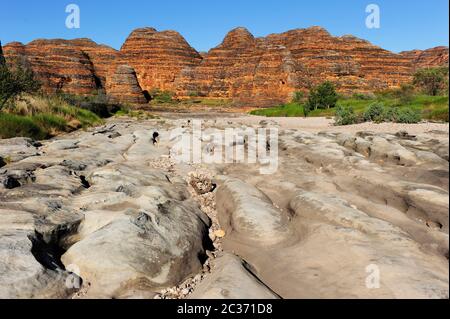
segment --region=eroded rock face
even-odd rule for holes
[[[179,80],[181,88],[185,88],[184,92],[197,90],[201,95],[224,98],[232,98],[244,100],[263,100],[270,104],[276,101],[286,101],[294,90],[305,91],[326,79],[335,83],[339,91],[344,93],[367,92],[397,86],[410,80],[412,66],[410,61],[404,57],[379,48],[366,41],[351,36],[333,37],[323,28],[314,27],[306,29],[300,29],[256,39],[244,28],[235,29],[226,36],[222,44],[208,52],[198,67],[184,70]]]
[[[100,45],[88,39],[76,39],[74,40],[37,40],[25,45],[16,42],[8,44],[5,48],[5,56],[10,66],[18,63],[33,70],[37,79],[41,81],[43,90],[49,93],[61,92],[73,94],[86,95],[92,94],[98,91],[103,91],[110,95],[114,100],[126,103],[137,104],[142,104],[146,103],[143,92],[136,80],[134,70],[126,66],[122,65],[119,52],[107,46]]]
[[[219,221],[221,225],[227,225],[229,229],[225,229],[230,237],[236,237],[237,241],[252,242],[256,245],[274,245],[290,239],[293,235],[292,229],[290,229],[287,216],[274,208],[269,198],[259,190],[245,183],[238,179],[220,177],[221,185],[218,190],[217,197],[217,207],[220,212]]]
[[[152,28],[142,28],[132,32],[125,42],[120,51],[124,61],[135,69],[137,74],[138,80],[143,89],[149,91],[156,88],[163,90],[176,91],[174,84],[175,78],[183,69],[198,65],[202,59],[196,50],[192,48],[178,32],[172,31],[165,31],[159,32]]]
[[[133,68],[127,65],[118,65],[114,71],[110,71],[113,73],[108,80],[107,85],[107,91],[112,100],[116,102],[132,104],[145,104],[147,101],[144,96],[141,88],[137,80],[136,74]]]
[[[87,55],[92,64],[97,86],[99,86],[104,89],[106,88],[106,83],[112,71],[112,66],[117,60],[119,56],[119,52],[112,48],[105,45],[100,45],[89,39],[75,39],[70,42],[77,47]],[[128,92],[124,89],[123,93],[125,94]]]
[[[370,92],[397,87],[404,83],[409,83],[416,68],[448,65],[448,47],[439,47],[423,51],[410,51],[397,54],[390,52],[361,39],[351,36],[335,37],[319,26],[305,29],[297,29],[256,39],[246,28],[238,28],[229,32],[219,46],[201,54],[191,47],[181,35],[174,31],[158,31],[152,28],[143,28],[133,31],[125,42],[120,51],[96,43],[88,39],[64,40],[37,40],[25,45],[18,43],[9,43],[4,49],[7,62],[12,63],[17,60],[33,69],[44,85],[44,90],[51,92],[59,91],[77,94],[89,94],[98,89],[105,90],[117,100],[133,103],[146,103],[144,96],[152,90],[157,89],[172,91],[180,98],[196,95],[214,98],[231,99],[261,106],[270,105],[289,100],[294,91],[307,91],[312,87],[326,80],[333,81],[340,93]],[[137,84],[130,69],[124,70],[126,64],[136,72]]]
[[[97,298],[124,298],[151,297],[161,288],[177,284],[202,269],[205,251],[208,247],[208,229],[210,221],[189,198],[186,182],[176,176],[168,176],[168,172],[148,168],[148,162],[160,156],[166,150],[156,148],[151,141],[153,130],[148,129],[149,123],[132,129],[127,123],[108,126],[89,132],[75,133],[69,137],[45,142],[41,145],[31,146],[32,142],[26,139],[1,140],[0,145],[0,156],[10,156],[10,161],[0,169],[0,211],[2,218],[0,225],[1,282],[0,294],[1,298],[66,298],[75,296]],[[83,287],[71,285],[73,277],[82,279]],[[2,181],[13,178],[18,183],[13,187],[5,187],[13,184]],[[37,149],[41,156],[34,156]],[[112,138],[112,133],[120,133]]]
[[[64,285],[71,275],[57,265],[53,270],[45,268],[36,258],[33,254],[33,244],[30,238],[30,234],[33,227],[33,218],[25,213],[17,211],[7,211],[0,209],[0,214],[8,220],[2,220],[0,232],[0,257],[2,261],[0,263],[0,281],[2,285],[0,289],[0,298],[5,299],[21,299],[38,298],[36,299],[55,298],[60,299],[68,297],[77,290]]]
[[[448,47],[441,46],[425,50],[417,50],[401,52],[400,54],[410,59],[413,63],[414,69],[428,68],[433,67],[448,66],[449,60],[449,51]]]
[[[169,202],[161,205],[158,213],[146,212],[130,214],[129,218],[118,218],[88,235],[69,249],[62,257],[62,261],[66,264],[75,264],[79,265],[83,278],[91,283],[90,295],[99,297],[123,297],[131,288],[137,291],[144,291],[177,284],[188,276],[197,272],[201,267],[200,259],[191,257],[204,254],[203,241],[207,233],[207,218],[203,216],[192,207],[185,207],[175,202]]]
[[[48,92],[54,92],[61,91],[72,94],[89,94],[101,87],[100,80],[96,78],[93,64],[88,55],[83,52],[78,46],[70,41],[62,40],[36,40],[26,45],[19,43],[12,43],[4,47],[5,55],[9,64],[19,63],[33,70],[38,80],[42,82],[43,89]]]

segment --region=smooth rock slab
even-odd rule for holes
[[[188,299],[278,299],[279,297],[268,288],[247,269],[243,260],[236,256],[225,252],[224,255],[214,260],[212,273],[197,286],[194,292]]]
[[[419,245],[406,232],[384,220],[374,218],[351,206],[346,201],[334,196],[324,195],[300,190],[291,202],[291,208],[296,214],[297,222],[303,223],[306,235],[296,248],[288,247],[279,253],[290,255],[295,250],[300,251],[286,271],[302,274],[303,287],[313,287],[315,282],[320,286],[323,293],[330,294],[332,290],[325,291],[326,285],[332,283],[342,296],[361,298],[448,298],[448,261],[443,257],[424,252]],[[379,272],[377,290],[370,287],[370,275],[375,271]]]
[[[287,218],[282,212],[274,208],[272,203],[268,197],[258,189],[236,178],[219,177],[220,185],[217,194],[217,209],[219,213],[219,218],[220,224],[228,234],[230,234],[240,241],[249,241],[262,245],[273,245],[278,244],[288,239],[292,236],[293,232],[289,225]]]
[[[88,235],[82,240],[74,245],[63,255],[62,260],[64,264],[75,264],[80,270],[79,274],[85,281],[91,283],[88,297],[119,298],[127,294],[130,289],[145,291],[150,293],[159,287],[165,287],[177,284],[184,279],[200,270],[202,266],[201,258],[204,254],[204,246],[208,233],[209,219],[195,206],[173,200],[161,205],[158,212],[142,212],[134,214],[127,219],[120,218]]]

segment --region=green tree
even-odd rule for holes
[[[338,96],[332,83],[327,81],[321,84],[317,87],[312,89],[309,96],[308,100],[309,110],[325,109],[334,108],[338,100]]]
[[[292,96],[292,102],[294,103],[301,104],[303,102],[304,94],[302,91],[295,91]]]
[[[445,88],[446,82],[447,82],[448,68],[444,67],[440,68],[426,68],[418,70],[414,75],[414,79],[413,84],[423,89],[425,93],[432,96],[436,96],[441,90]]]
[[[14,79],[13,75],[6,66],[7,65],[3,64],[1,65],[0,66],[0,110],[1,110],[8,100],[17,94],[17,88]]]
[[[3,54],[1,42],[0,40],[0,66],[5,65],[6,63],[6,61]]]
[[[309,114],[311,110],[310,111],[310,107],[308,103],[307,102],[304,106],[303,104],[303,113],[305,118],[308,117]]]
[[[0,67],[0,111],[9,100],[14,99],[18,96],[23,93],[34,93],[40,89],[40,82],[35,79],[33,71],[31,69],[22,67],[23,66],[18,65],[13,68],[9,68],[3,63]]]

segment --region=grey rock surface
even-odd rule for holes
[[[207,298],[448,298],[449,199],[448,133],[418,132],[416,127],[399,132],[341,130],[331,127],[321,132],[294,128],[286,129],[272,121],[260,122],[245,118],[215,119],[212,114],[202,114],[205,136],[194,136],[195,142],[210,153],[220,146],[208,137],[217,130],[274,127],[279,129],[278,169],[272,175],[262,175],[259,168],[266,164],[226,163],[178,163],[172,157],[173,146],[178,142],[170,133],[173,128],[186,127],[185,135],[191,133],[192,115],[173,114],[162,120],[112,119],[102,127],[73,133],[40,143],[24,138],[0,140],[0,298]],[[253,150],[249,143],[254,141],[241,134],[238,141],[224,146],[229,151],[236,147]],[[152,139],[155,131],[159,133],[157,144]]]

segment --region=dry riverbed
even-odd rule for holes
[[[73,133],[40,143],[21,138],[0,141],[0,298],[272,298],[448,298],[448,246],[449,124],[364,124],[346,127],[334,127],[331,120],[320,118],[303,119],[287,118],[272,119],[229,114],[222,118],[213,113],[199,114],[160,114],[160,119],[141,121],[125,118],[111,120],[105,126]],[[202,148],[215,149],[207,137],[215,130],[272,127],[278,129],[278,170],[270,175],[260,175],[261,164],[197,164],[179,163],[169,154],[176,141],[170,136],[173,129],[183,127],[190,133],[193,119],[201,119],[205,135],[196,137]],[[238,141],[246,148],[249,140]],[[225,146],[231,149],[236,143]]]

